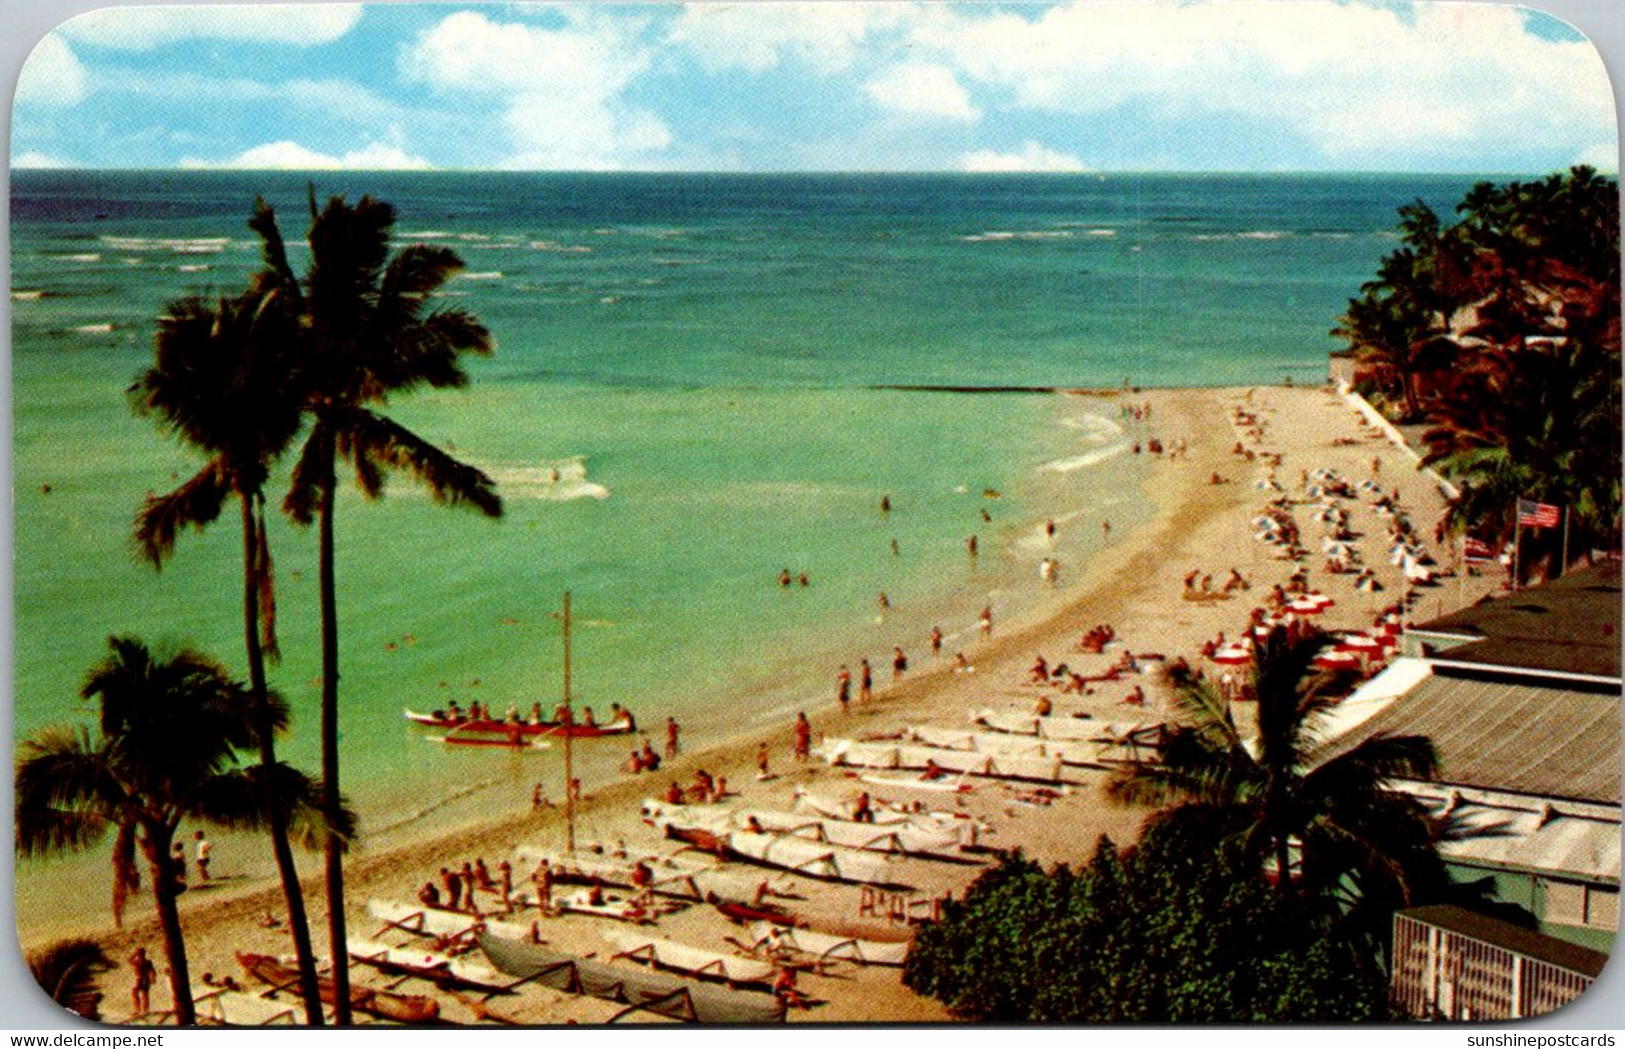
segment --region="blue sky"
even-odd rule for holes
[[[994,4],[874,3],[355,5],[111,8],[74,18],[44,39],[24,66],[14,104],[12,154],[15,166],[580,169],[597,170],[1386,170],[1538,172],[1584,162],[1615,172],[1618,149],[1612,90],[1595,48],[1560,21],[1508,5],[1330,0]]]

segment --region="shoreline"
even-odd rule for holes
[[[1070,660],[1079,670],[1112,659],[1072,652],[1077,634],[1097,623],[1111,623],[1133,652],[1182,656],[1197,664],[1195,647],[1218,630],[1240,630],[1250,601],[1288,572],[1282,564],[1262,558],[1246,521],[1264,495],[1252,486],[1254,466],[1232,457],[1231,406],[1258,397],[1272,428],[1302,434],[1295,442],[1270,433],[1268,442],[1289,455],[1280,470],[1283,481],[1322,460],[1339,459],[1347,470],[1392,446],[1362,437],[1351,412],[1324,387],[1280,386],[1143,389],[1131,395],[1154,406],[1150,431],[1168,442],[1186,439],[1190,450],[1180,458],[1150,457],[1137,495],[1151,504],[1148,518],[1122,530],[1071,580],[1023,616],[999,621],[991,639],[965,644],[976,673],[953,674],[948,659],[919,658],[899,685],[878,682],[874,700],[844,716],[834,709],[833,687],[807,704],[816,739],[895,731],[912,722],[962,723],[967,709],[1018,699],[1030,706],[1038,693],[1022,684],[1034,651]],[[687,782],[698,767],[723,776],[751,804],[774,803],[797,785],[849,788],[842,770],[789,762],[789,717],[780,723],[741,731],[681,756],[650,777],[624,774],[591,790],[578,813],[578,841],[654,841],[639,819],[638,802],[674,779]],[[404,899],[440,866],[474,856],[499,859],[523,842],[563,847],[562,810],[539,813],[517,807],[476,822],[421,833],[377,852],[362,850],[345,865],[351,935],[373,931],[365,910],[368,896]],[[979,787],[970,807],[999,821],[993,847],[1016,848],[1045,863],[1086,861],[1100,832],[1125,845],[1135,837],[1146,811],[1111,807],[1097,792],[1110,775],[1101,771],[1052,805],[1027,810],[992,786]],[[280,886],[273,881],[231,888],[220,899],[181,901],[194,974],[234,972],[231,949],[286,951],[286,936],[255,926],[259,914],[282,911]],[[860,972],[863,1003],[835,1001],[805,1016],[810,1022],[947,1019],[938,1006],[900,987],[893,973]],[[1253,597],[1237,601],[1180,602],[1179,580],[1193,563],[1215,573],[1238,566],[1253,579]],[[147,900],[137,897],[127,929],[93,935],[119,961],[138,943],[154,944],[157,928]],[[1101,686],[1095,697],[1061,698],[1068,708],[1102,717],[1128,718],[1119,698],[1131,682]],[[325,939],[319,857],[299,856],[318,954]],[[933,894],[964,887],[980,867],[931,872],[920,887]],[[809,907],[838,911],[855,902],[854,886],[820,886]],[[1160,674],[1141,675],[1149,697],[1141,718],[1161,717],[1168,708]],[[770,740],[776,780],[758,784],[753,777],[756,744]],[[1426,496],[1427,479],[1411,471],[1398,481],[1410,506]],[[552,919],[546,927],[594,943],[584,919]],[[1399,594],[1355,595],[1350,586],[1344,612],[1386,604]],[[592,1017],[566,1001],[554,1002],[540,1023]],[[123,1014],[117,972],[109,977],[109,1014]],[[1361,446],[1327,446],[1333,435],[1355,435]],[[672,924],[697,927],[702,916],[682,914]],[[1337,626],[1358,627],[1369,622],[1335,616]],[[1208,484],[1210,474],[1228,474],[1231,484]],[[1326,405],[1337,405],[1336,425]]]

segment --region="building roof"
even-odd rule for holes
[[[1448,862],[1501,870],[1542,873],[1590,883],[1618,883],[1621,858],[1621,811],[1618,806],[1546,801],[1503,792],[1403,781],[1394,786],[1417,800],[1433,818],[1447,821],[1449,833],[1438,845],[1440,856]]]
[[[1503,680],[1459,676],[1435,665],[1433,673],[1327,743],[1315,757],[1324,761],[1375,735],[1422,735],[1431,739],[1440,759],[1438,782],[1524,794],[1618,805],[1621,799],[1620,696],[1616,693],[1575,690],[1523,680]]]
[[[1485,599],[1462,610],[1410,628],[1410,634],[1455,636],[1477,639],[1439,650],[1430,646],[1430,654],[1449,661],[1621,678],[1621,574],[1619,561],[1609,560],[1531,589]]]
[[[1607,954],[1475,913],[1454,905],[1433,905],[1396,912],[1401,916],[1467,936],[1564,969],[1594,978],[1599,975],[1609,958]]]

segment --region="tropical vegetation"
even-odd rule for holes
[[[288,709],[273,692],[260,703],[216,661],[191,649],[155,654],[136,637],[110,637],[108,655],[90,668],[80,694],[98,705],[96,732],[84,726],[51,726],[19,742],[16,767],[15,840],[19,856],[58,854],[88,848],[113,831],[113,895],[115,914],[121,916],[128,894],[136,885],[135,853],[145,859],[166,960],[176,1023],[187,1025],[195,1021],[190,978],[176,897],[184,888],[184,870],[175,870],[176,833],[183,820],[242,830],[264,830],[267,820],[263,799],[277,797],[281,823],[311,845],[346,830],[329,826],[321,811],[318,785],[286,764],[242,766],[241,754],[259,750],[261,730],[285,731]]]
[[[75,938],[54,943],[28,954],[26,964],[35,983],[58,1005],[88,1020],[97,1021],[101,1019],[100,1004],[104,996],[99,977],[115,967],[101,946],[89,940]]]
[[[240,511],[243,569],[243,633],[249,676],[249,701],[259,720],[258,738],[262,768],[277,767],[265,662],[277,654],[273,569],[264,517],[264,487],[272,464],[291,442],[300,424],[290,349],[293,320],[269,296],[254,294],[213,302],[190,297],[169,304],[157,327],[154,364],[139,375],[128,392],[133,411],[151,418],[206,460],[198,472],[168,494],[148,496],[137,517],[134,537],[138,551],[156,568],[161,568],[183,529],[201,529],[218,518],[227,500],[235,497]],[[261,801],[288,912],[307,1023],[320,1024],[323,1013],[303,896],[282,816],[283,802],[272,794],[277,777],[265,776],[260,783],[267,792]]]
[[[1333,330],[1355,351],[1364,369],[1358,387],[1402,421],[1422,425],[1428,465],[1436,465],[1461,488],[1447,515],[1447,528],[1493,542],[1509,541],[1517,530],[1516,507],[1520,498],[1565,509],[1571,551],[1618,548],[1621,535],[1621,428],[1620,227],[1618,183],[1585,166],[1534,181],[1474,185],[1457,207],[1458,221],[1448,225],[1421,200],[1400,208],[1400,247],[1385,257]],[[1564,538],[1558,529],[1521,537],[1522,565],[1549,575],[1561,573]]]
[[[1395,778],[1426,778],[1437,769],[1432,745],[1425,737],[1373,737],[1337,751],[1319,737],[1325,715],[1346,690],[1347,680],[1315,669],[1314,658],[1327,640],[1318,634],[1292,638],[1279,629],[1259,644],[1252,672],[1258,711],[1256,735],[1244,736],[1223,698],[1207,683],[1187,674],[1176,677],[1177,724],[1169,727],[1157,760],[1131,765],[1108,786],[1111,796],[1124,803],[1161,804],[1135,847],[1121,852],[1104,840],[1086,867],[1045,872],[1016,856],[978,881],[938,926],[919,933],[904,977],[913,988],[942,999],[955,1014],[983,1020],[1084,1021],[1350,1021],[1385,1016],[1383,960],[1393,910],[1456,895],[1434,846],[1442,831],[1414,801],[1388,787]]]
[[[394,208],[369,196],[353,204],[336,196],[319,210],[313,190],[310,195],[309,264],[303,279],[293,272],[274,211],[261,199],[249,224],[262,240],[264,265],[253,290],[293,321],[288,342],[297,379],[295,406],[310,422],[283,507],[299,524],[318,523],[321,636],[321,773],[331,816],[342,810],[338,745],[339,643],[334,544],[338,461],[347,462],[366,498],[380,497],[389,471],[402,472],[424,483],[437,503],[467,506],[493,518],[503,510],[493,480],[482,471],[458,460],[381,412],[390,397],[424,387],[459,388],[469,380],[458,358],[465,353],[487,354],[494,348],[491,334],[471,313],[454,307],[429,308],[431,297],[462,268],[462,260],[450,249],[414,244],[389,254]],[[337,1024],[350,1022],[341,842],[333,838],[328,845],[325,870]]]

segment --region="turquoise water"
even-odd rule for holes
[[[446,301],[475,311],[498,336],[498,354],[472,364],[469,390],[409,397],[390,407],[395,417],[491,472],[508,502],[499,523],[436,507],[402,479],[375,505],[347,491],[338,512],[346,785],[378,842],[400,827],[516,803],[534,779],[558,779],[558,756],[447,752],[404,726],[399,710],[479,697],[500,708],[554,702],[561,688],[558,603],[569,588],[576,608],[574,687],[587,704],[627,703],[651,727],[673,713],[693,744],[830,704],[837,663],[886,662],[895,643],[921,661],[930,624],[962,632],[989,601],[1006,620],[1041,597],[1036,565],[1053,551],[1069,580],[1087,571],[1103,517],[1127,526],[1142,514],[1130,423],[1071,397],[886,388],[894,386],[1096,386],[1319,380],[1335,314],[1392,244],[1393,207],[1419,195],[1446,208],[1469,180],[1416,177],[543,176],[479,174],[320,174],[319,192],[375,193],[398,206],[400,238],[451,244],[468,262]],[[149,360],[153,320],[170,297],[238,288],[258,260],[244,221],[257,194],[267,195],[297,242],[306,176],[265,173],[93,173],[14,172],[12,213],[15,536],[15,725],[19,734],[75,715],[77,685],[111,631],[193,643],[240,667],[240,553],[232,519],[185,538],[161,575],[130,558],[127,532],[142,495],[189,475],[196,463],[127,411],[121,391]],[[288,757],[316,765],[315,536],[278,520],[273,529],[284,659],[272,678],[296,709]],[[589,776],[608,776],[621,747],[583,748]],[[783,568],[809,574],[810,587],[779,588]],[[1048,516],[1063,522],[1055,551],[1040,538]],[[491,790],[441,808],[445,796],[485,783]],[[963,543],[974,532],[983,554],[972,564]],[[881,591],[894,608],[878,622]]]

